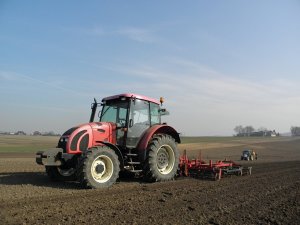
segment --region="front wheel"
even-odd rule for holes
[[[46,172],[49,178],[53,181],[75,181],[76,179],[76,172],[75,168],[71,167],[65,167],[65,168],[61,166],[46,166]]]
[[[116,181],[119,175],[120,169],[120,165],[118,157],[114,151],[110,148],[106,146],[102,146],[100,147],[96,147],[91,149],[81,156],[81,157],[78,169],[78,177],[79,181],[84,187],[89,188],[103,188],[112,186]]]
[[[160,135],[155,135],[149,143],[147,149],[147,156],[146,160],[144,164],[144,176],[146,180],[151,181],[165,181],[170,180],[174,178],[177,172],[179,161],[179,153],[175,141],[171,136],[164,134]]]

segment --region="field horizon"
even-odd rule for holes
[[[283,141],[287,141],[297,139],[297,137],[246,137],[224,136],[181,136],[181,144],[179,144],[179,149],[183,149],[187,146],[190,146],[194,144],[202,146],[201,148],[203,149],[215,147],[234,146],[248,144],[252,144],[266,142]],[[56,147],[58,141],[60,137],[58,136],[47,136],[13,135],[0,135],[0,153],[33,153],[39,150]]]

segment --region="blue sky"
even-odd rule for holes
[[[255,128],[264,127],[282,132],[288,132],[291,126],[299,126],[300,102],[300,1],[128,1],[30,1],[0,0],[0,131],[24,130],[29,133],[35,130],[62,132],[75,125],[88,121],[91,101],[95,97],[99,100],[106,96],[127,92],[137,93],[156,98],[164,96],[166,100],[165,105],[172,114],[164,119],[185,135],[232,135],[235,125],[251,125]]]

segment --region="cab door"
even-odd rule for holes
[[[136,146],[146,130],[151,126],[150,119],[150,110],[149,112],[150,106],[148,101],[146,101],[138,99],[132,99],[131,104],[129,115],[127,136],[126,141],[126,146],[130,148],[136,147]]]

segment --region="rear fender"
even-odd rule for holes
[[[146,150],[149,142],[155,134],[167,134],[173,137],[177,143],[181,143],[180,136],[179,138],[179,134],[173,127],[166,125],[155,125],[151,127],[144,133],[144,134],[137,146],[137,150],[138,150],[141,162],[143,162],[146,158],[147,151]]]

